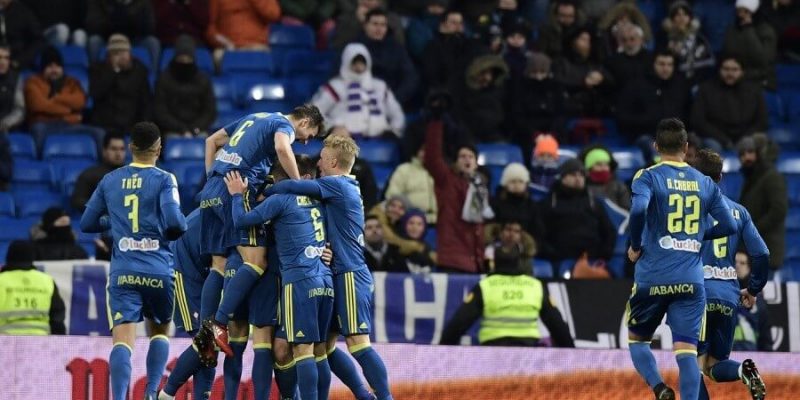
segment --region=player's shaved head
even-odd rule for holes
[[[160,148],[161,133],[158,127],[154,123],[143,121],[135,124],[131,130],[131,148],[134,153],[142,154],[151,152],[156,153]]]
[[[708,149],[703,149],[698,152],[693,165],[696,169],[716,182],[720,182],[723,168],[723,161],[720,155]]]
[[[340,169],[348,173],[350,172],[359,153],[359,147],[352,138],[346,135],[332,135],[324,140],[324,148],[329,150],[337,162]]]
[[[678,118],[667,118],[660,121],[656,130],[656,143],[658,150],[661,154],[673,155],[678,154],[683,152],[688,142],[688,134],[683,123]]]

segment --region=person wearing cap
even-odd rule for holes
[[[488,276],[480,281],[466,296],[463,303],[446,324],[443,330],[440,345],[456,345],[461,343],[462,337],[475,322],[480,319],[480,328],[478,332],[478,341],[482,346],[544,346],[539,326],[541,321],[550,333],[550,339],[555,347],[574,347],[574,341],[567,326],[558,310],[552,303],[546,287],[542,282],[530,275],[530,265],[520,264],[521,248],[512,240],[506,240],[514,233],[507,233],[502,241],[495,247],[492,262],[493,268]],[[509,227],[515,224],[506,224]]]
[[[156,32],[156,21],[151,0],[87,0],[86,23],[86,30],[89,35],[87,50],[91,61],[98,61],[103,48],[114,33],[122,33],[132,41],[134,45],[144,47],[149,53],[152,64],[148,66],[151,70],[156,70],[161,48],[161,44],[155,36]],[[173,22],[163,21],[164,24]]]
[[[559,179],[553,186],[550,193],[540,203],[544,231],[539,244],[539,257],[550,260],[556,271],[562,261],[578,259],[585,253],[592,259],[610,260],[613,254],[616,238],[616,230],[609,218],[602,202],[589,192],[586,186],[585,165],[578,159],[569,159],[560,166]]]
[[[530,172],[531,178],[531,182],[537,191],[547,193],[557,177],[559,164],[559,144],[554,136],[547,134],[537,136],[532,160],[530,164],[531,168]]]
[[[584,165],[587,177],[587,187],[591,195],[608,199],[618,206],[627,210],[630,209],[631,201],[631,194],[626,184],[617,179],[614,173],[617,168],[617,163],[608,149],[600,145],[595,145],[583,150],[579,156],[584,161]]]
[[[34,245],[28,241],[16,240],[11,243],[8,249],[4,266],[0,271],[0,335],[66,335],[65,320],[65,305],[54,279],[34,266]]]
[[[536,238],[540,237],[542,229],[539,213],[539,206],[531,197],[528,188],[530,181],[530,174],[523,164],[517,163],[511,163],[503,169],[500,181],[500,186],[496,195],[491,198],[490,204],[495,213],[495,221],[501,221],[516,220],[520,223],[524,231]]]
[[[131,57],[131,42],[124,34],[114,33],[108,40],[106,60],[94,63],[89,69],[89,92],[94,102],[91,117],[92,124],[102,127],[109,133],[117,135],[126,134],[135,122],[149,118],[150,113],[151,95],[147,68],[138,60]]]
[[[736,0],[736,22],[730,26],[726,32],[722,48],[723,53],[735,56],[741,63],[744,73],[744,80],[754,82],[769,90],[776,90],[776,74],[775,67],[777,52],[777,37],[772,27],[756,14],[760,4],[760,0]]]
[[[669,49],[676,56],[675,69],[689,81],[698,82],[713,75],[715,60],[713,50],[707,38],[702,32],[700,20],[695,16],[690,4],[684,0],[677,0],[670,4],[667,15],[662,24],[663,32],[657,39],[658,47]]]
[[[210,77],[204,72],[198,69],[196,61],[196,51],[194,39],[187,35],[180,35],[175,44],[175,54],[166,69],[161,72],[155,86],[155,94],[154,117],[156,123],[167,136],[178,135],[189,137],[207,135],[217,115],[216,102]]]
[[[40,225],[32,229],[34,239],[35,260],[39,261],[52,260],[79,260],[88,258],[88,254],[82,247],[77,244],[75,234],[72,229],[70,217],[65,210],[59,207],[51,207],[45,211],[42,217]]]

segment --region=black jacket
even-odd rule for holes
[[[89,73],[90,84],[89,91],[94,103],[91,119],[93,124],[101,127],[113,134],[125,134],[137,122],[149,119],[150,113],[151,95],[147,68],[139,61],[133,58],[131,69],[115,72],[110,64],[105,61],[96,63],[91,66]]]
[[[4,10],[0,11],[0,43],[8,43],[11,50],[12,65],[24,69],[33,67],[33,63],[44,44],[42,32],[42,27],[32,11],[24,4],[17,1],[12,1]]]
[[[51,299],[51,303],[49,313],[49,322],[51,335],[66,335],[66,328],[64,323],[66,310],[64,302],[59,292],[58,287],[54,281],[54,290]],[[28,267],[17,267],[7,266],[1,269],[0,273],[18,270],[34,270],[36,267],[32,265]],[[2,275],[0,275],[0,279],[2,279]]]
[[[426,87],[451,87],[463,82],[466,70],[473,59],[487,51],[475,40],[462,35],[444,35],[439,33],[430,41],[426,47],[421,61],[424,80]]]
[[[398,272],[407,273],[409,272],[403,262],[403,258],[400,254],[398,246],[389,243],[385,243],[386,248],[383,252],[380,248],[378,253],[382,252],[382,256],[379,259],[368,250],[372,248],[368,244],[364,246],[364,253],[365,261],[370,271],[376,272],[374,271]]]
[[[404,105],[408,103],[416,93],[419,86],[419,76],[411,59],[406,49],[392,37],[388,35],[381,41],[372,40],[362,33],[356,41],[365,45],[369,51],[372,61],[372,75],[385,81],[399,102]]]
[[[656,126],[662,118],[675,117],[685,121],[689,111],[690,96],[689,87],[682,75],[675,74],[668,80],[663,80],[649,72],[646,76],[636,79],[625,85],[617,97],[616,115],[619,131],[631,141],[645,134],[654,135]]]
[[[170,68],[166,68],[161,74],[156,84],[155,95],[154,117],[156,122],[164,133],[181,133],[198,129],[204,132],[209,130],[217,115],[216,102],[211,81],[207,75],[201,71],[196,71],[191,79],[184,81],[177,78]]]
[[[101,164],[87,168],[77,178],[70,202],[72,208],[79,212],[83,212],[92,194],[97,187],[102,178],[108,173],[114,170],[116,167],[101,163]]]
[[[636,79],[642,78],[650,72],[653,68],[653,58],[651,53],[643,49],[636,54],[632,56],[626,54],[622,52],[618,52],[609,57],[605,62],[605,66],[618,84]]]
[[[43,29],[45,29],[59,23],[66,23],[72,30],[84,27],[84,17],[87,11],[87,0],[19,0],[30,8],[39,21]]]
[[[550,78],[540,81],[534,79],[524,78],[516,82],[511,83],[508,92],[508,109],[509,115],[507,122],[509,129],[516,135],[524,135],[529,136],[536,132],[559,132],[563,130],[564,120],[562,116],[565,107],[566,93],[562,85]]]
[[[569,96],[566,112],[570,117],[596,117],[605,115],[608,110],[606,103],[614,84],[613,76],[598,62],[592,59],[582,59],[573,53],[555,60],[552,67],[554,79],[564,87]],[[598,71],[603,77],[603,82],[595,87],[586,87],[585,78],[592,71]]]
[[[7,190],[13,175],[13,160],[11,152],[10,144],[7,133],[3,132],[0,132],[0,191],[4,191]]]
[[[519,221],[524,230],[536,239],[537,242],[541,240],[543,234],[544,228],[542,224],[539,206],[536,202],[527,195],[523,196],[515,195],[507,192],[501,187],[496,196],[492,197],[490,201],[491,207],[495,214],[495,221]]]
[[[759,132],[766,132],[768,121],[767,110],[762,88],[759,84],[743,80],[732,86],[725,85],[720,79],[716,78],[701,84],[692,108],[692,124],[697,134],[702,137],[715,139],[725,146],[730,148],[744,136]]]
[[[35,255],[35,260],[39,261],[58,260],[78,260],[88,258],[88,255],[84,249],[76,243],[74,236],[70,238],[60,239],[47,237],[40,239],[34,241]]]
[[[481,142],[487,142],[508,139],[510,135],[502,129],[506,117],[505,110],[506,82],[508,75],[508,68],[501,57],[492,55],[485,55],[475,59],[468,67],[464,81],[457,85],[454,91],[454,113],[464,124],[469,131],[471,136]],[[487,69],[491,69],[495,72],[494,79],[491,85],[485,88],[479,87],[478,81],[480,72]]]
[[[378,201],[378,191],[376,181],[371,167],[368,162],[360,158],[356,158],[351,173],[356,179],[359,184],[362,196],[364,209],[369,211]]]
[[[114,33],[122,33],[132,40],[136,40],[151,35],[155,35],[155,18],[153,8],[150,0],[132,0],[127,4],[114,0],[88,0],[88,10],[86,14],[86,29],[89,34],[101,36],[107,38]]]

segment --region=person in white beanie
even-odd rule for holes
[[[522,163],[510,163],[503,171],[500,181],[500,187],[496,195],[490,199],[490,204],[495,214],[495,221],[519,221],[523,229],[533,237],[539,239],[543,229],[539,217],[539,207],[529,194],[530,173]]]
[[[722,53],[734,56],[741,61],[745,74],[744,80],[757,82],[770,91],[776,89],[776,80],[775,67],[777,47],[777,37],[772,27],[755,15],[760,5],[759,0],[736,0],[736,6],[737,22],[730,26],[726,33]]]

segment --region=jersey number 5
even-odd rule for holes
[[[229,144],[231,147],[235,147],[238,143],[241,138],[245,133],[246,129],[254,124],[254,121],[250,120],[247,120],[240,125],[230,139]]]
[[[324,225],[321,219],[321,212],[316,208],[312,208],[310,211],[315,233],[315,240],[320,241],[324,241],[325,239]]]
[[[132,233],[138,233],[139,229],[138,212],[139,203],[138,196],[134,194],[131,194],[124,197],[124,207],[131,207],[131,211],[128,213],[128,217],[131,221],[131,229]]]
[[[699,231],[700,205],[700,198],[696,195],[684,196],[673,192],[668,198],[671,211],[668,215],[667,222],[667,228],[670,233],[675,233],[684,232],[687,234],[697,234]]]

